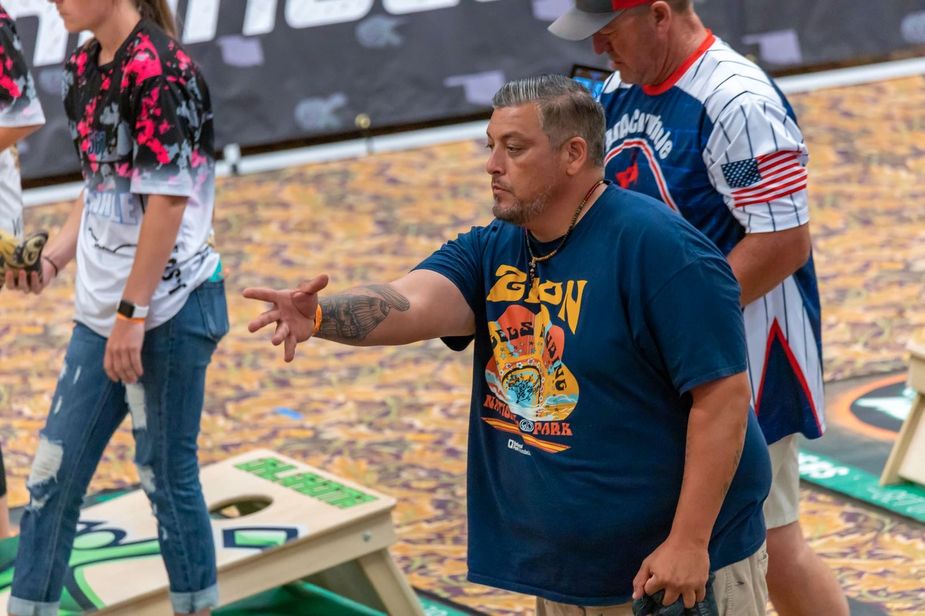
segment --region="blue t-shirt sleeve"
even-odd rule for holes
[[[480,241],[483,228],[478,227],[459,235],[457,239],[446,242],[442,247],[414,268],[434,271],[451,281],[459,290],[476,316],[476,322],[480,322],[479,317],[484,315],[485,294],[482,274]],[[442,337],[443,342],[451,349],[460,351],[466,348],[473,338],[472,336]]]
[[[645,307],[646,332],[643,337],[647,344],[651,344],[667,370],[674,387],[683,394],[702,384],[739,373],[747,369],[747,356],[743,317],[739,302],[740,289],[727,262],[718,254],[705,254],[702,258],[688,263],[672,275],[648,300]]]

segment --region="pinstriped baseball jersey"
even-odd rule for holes
[[[657,86],[626,85],[615,72],[606,82],[599,98],[607,114],[606,176],[625,188],[653,196],[677,211],[713,241],[726,256],[749,233],[766,233],[793,228],[808,223],[807,190],[807,149],[793,111],[783,94],[761,69],[709,33],[701,45],[666,82]],[[749,354],[749,373],[755,410],[769,444],[797,431],[813,439],[824,432],[820,309],[813,258],[771,292],[744,308]]]

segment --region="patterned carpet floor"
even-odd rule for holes
[[[470,355],[451,353],[438,342],[388,349],[350,349],[319,340],[299,350],[296,362],[286,365],[264,336],[248,335],[245,324],[260,308],[239,296],[246,286],[286,287],[320,272],[331,274],[331,290],[398,277],[454,234],[490,219],[490,191],[484,170],[485,144],[473,141],[296,168],[219,181],[215,227],[226,270],[232,329],[216,354],[209,377],[200,458],[206,464],[261,445],[389,493],[400,501],[394,518],[401,539],[392,551],[412,584],[491,615],[532,614],[531,598],[466,583],[465,464]],[[792,97],[810,148],[812,228],[823,303],[826,377],[829,381],[903,369],[905,342],[925,321],[925,80],[912,78],[858,87],[828,90]],[[815,549],[828,561],[851,598],[878,605],[888,614],[925,614],[925,543],[922,526],[821,491],[805,488],[802,493],[803,521]],[[40,298],[0,293],[0,429],[14,506],[26,503],[24,484],[70,333],[73,266]],[[91,490],[136,484],[131,434],[124,425],[106,452]],[[59,204],[29,210],[26,229],[58,228],[70,206]]]

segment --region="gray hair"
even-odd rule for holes
[[[588,144],[588,159],[596,166],[603,166],[605,121],[603,108],[585,88],[572,79],[559,75],[541,75],[508,82],[493,96],[492,104],[495,109],[535,103],[539,110],[541,127],[551,142],[558,147],[571,138],[577,136],[583,138]]]

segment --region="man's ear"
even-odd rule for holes
[[[588,158],[588,144],[582,137],[574,136],[567,141],[562,147],[563,156],[566,163],[566,172],[570,175],[576,175],[585,165]]]
[[[658,0],[650,6],[650,15],[656,30],[667,31],[671,24],[674,14],[670,5],[663,0]]]

